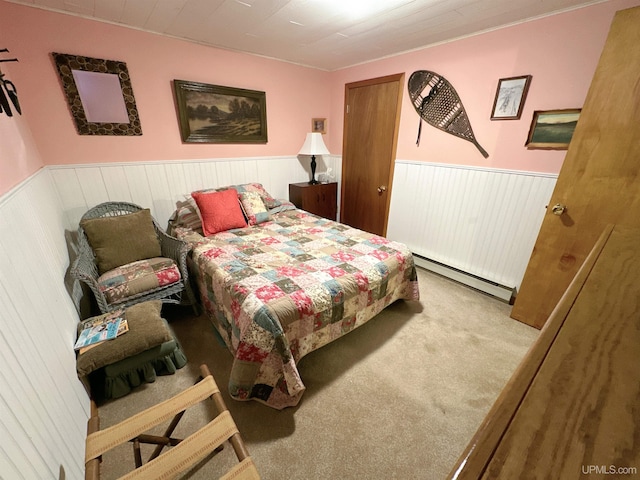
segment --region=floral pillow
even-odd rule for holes
[[[173,230],[176,228],[181,227],[193,230],[195,232],[202,234],[202,221],[196,203],[191,196],[188,200],[176,202],[176,209],[169,221],[169,226],[168,233],[173,234]]]
[[[215,190],[219,191],[233,188],[240,194],[248,192],[255,192],[259,194],[263,201],[265,205],[268,209],[274,208],[280,205],[282,203],[280,201],[272,197],[266,190],[261,183],[257,183],[252,183],[242,184],[236,185],[232,185],[215,189]]]
[[[249,225],[257,225],[271,220],[271,216],[260,194],[254,191],[249,191],[238,194],[240,201],[246,217],[247,217]]]

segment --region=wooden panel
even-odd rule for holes
[[[512,317],[530,325],[540,328],[564,291],[605,225],[625,223],[640,225],[640,112],[640,6],[617,12],[614,20],[551,199],[550,206],[557,203],[567,205],[566,213],[560,216],[554,215],[550,209],[546,214],[517,299],[512,312]]]
[[[640,228],[619,224],[616,228],[607,227],[543,328],[539,339],[525,358],[490,412],[450,476],[458,480],[469,479],[560,478],[570,480],[588,477],[593,479],[636,477],[640,461],[640,446],[637,441],[640,418],[638,403],[640,396],[640,325],[638,321],[638,300],[640,296]]]
[[[300,209],[331,220],[336,220],[337,210],[337,183],[334,182],[325,184],[310,184],[307,182],[289,184],[289,200]]]
[[[342,182],[341,220],[348,225],[383,236],[387,233],[389,207],[392,192],[393,170],[396,150],[403,91],[404,73],[345,84],[345,116],[343,146],[343,154],[345,159],[343,163]]]
[[[640,330],[637,301],[640,297],[640,256],[637,249],[640,244],[640,230],[618,226],[614,230],[565,321],[534,381],[503,438],[483,478],[523,478],[532,468],[542,476],[570,479],[582,478],[584,466],[636,467],[640,466],[640,446],[637,441],[640,418],[638,403],[640,396]]]
[[[569,287],[554,310],[536,342],[519,365],[467,447],[460,457],[458,463],[451,473],[449,478],[457,480],[476,480],[482,476],[491,460],[494,453],[498,447],[505,431],[514,417],[521,403],[522,399],[528,390],[540,368],[565,320],[567,315],[580,292],[608,239],[612,229],[608,227],[602,234]]]
[[[555,176],[542,174],[414,162],[396,161],[395,173],[389,220],[388,237],[407,244],[415,254],[508,287],[518,287],[524,273],[549,198],[555,183]]]

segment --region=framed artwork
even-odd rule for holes
[[[182,142],[189,143],[267,143],[266,96],[265,92],[179,80],[173,80]]]
[[[142,135],[141,126],[128,70],[125,62],[58,53],[52,54],[72,116],[75,122],[79,135],[112,135],[133,136]]]
[[[530,74],[525,76],[505,78],[499,80],[492,110],[491,120],[515,120],[520,119],[532,77]]]
[[[533,117],[525,146],[530,149],[567,150],[578,121],[580,115],[581,109],[564,109],[562,110],[534,111]]]
[[[312,118],[312,133],[318,132],[317,133],[325,134],[326,132],[326,118]]]

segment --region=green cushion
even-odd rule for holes
[[[77,356],[77,370],[79,376],[85,376],[100,368],[114,363],[126,358],[133,356],[174,339],[166,322],[160,315],[162,303],[159,299],[140,303],[125,309],[124,315],[128,323],[129,331],[112,340],[108,340],[98,344]],[[82,331],[82,322],[77,330]],[[85,321],[92,320],[96,317]]]
[[[89,376],[89,381],[91,395],[99,404],[106,400],[119,398],[127,394],[133,389],[145,383],[150,383],[155,381],[157,375],[173,374],[179,369],[186,365],[187,360],[180,346],[175,339],[140,353],[106,366],[93,372]]]
[[[99,272],[101,274],[120,266],[139,260],[161,256],[161,246],[155,230],[149,208],[138,212],[123,215],[82,220],[80,223],[94,252]]]

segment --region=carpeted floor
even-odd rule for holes
[[[155,383],[142,386],[129,395],[101,406],[100,413],[103,428],[177,393],[194,383],[202,362],[209,366],[264,480],[383,479],[445,479],[521,359],[538,335],[538,331],[508,317],[511,307],[501,301],[419,268],[420,302],[397,302],[363,326],[302,359],[298,368],[307,389],[298,407],[277,411],[256,402],[237,402],[228,397],[226,388],[232,357],[217,341],[205,316],[194,317],[187,308],[166,309],[165,315],[187,354],[189,363],[175,375],[158,378]],[[205,479],[217,478],[236,460],[229,446],[222,452],[184,478]],[[103,479],[116,478],[133,465],[131,446],[105,456],[102,468]],[[205,423],[209,414],[205,408],[187,412],[177,433],[184,433]]]

